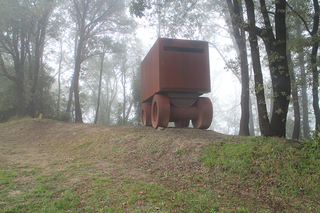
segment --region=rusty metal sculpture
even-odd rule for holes
[[[188,127],[191,119],[194,128],[201,129],[207,129],[211,124],[213,111],[211,102],[209,98],[199,97],[202,94],[210,92],[210,77],[209,64],[208,43],[203,41],[183,40],[163,38],[159,38],[141,63],[141,104],[140,117],[142,126],[167,127],[169,122],[174,122],[175,127]]]

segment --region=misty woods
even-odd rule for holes
[[[1,5],[0,12],[0,121],[3,122],[14,116],[23,116],[38,117],[41,112],[45,118],[68,121],[120,125],[135,125],[139,123],[140,99],[140,64],[147,52],[158,37],[176,38],[208,41],[210,45],[210,65],[212,92],[208,95],[213,105],[213,119],[209,129],[229,134],[278,136],[298,139],[307,138],[310,131],[320,125],[319,96],[318,47],[319,7],[318,0],[299,1],[295,0],[288,1],[280,0],[275,2],[244,0],[207,1],[201,0],[174,1],[168,0],[80,0],[68,1],[60,0],[14,1],[0,0]]]

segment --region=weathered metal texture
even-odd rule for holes
[[[194,104],[198,96],[204,93],[210,92],[210,79],[209,64],[208,43],[204,41],[197,41],[173,39],[163,38],[159,38],[150,50],[141,65],[141,101],[144,103],[151,103],[153,95],[157,93],[161,93],[166,94],[171,93],[174,97],[170,98],[171,103],[185,107]],[[182,96],[184,98],[178,98]]]
[[[170,121],[175,123],[175,127],[188,127],[191,119],[194,128],[206,129],[211,125],[213,111],[211,102],[209,98],[204,98],[199,96],[210,91],[210,77],[209,64],[208,43],[203,41],[196,41],[159,38],[150,50],[141,65],[141,98],[142,104],[140,113],[141,123],[144,127],[151,125],[155,128],[160,127],[166,127]]]

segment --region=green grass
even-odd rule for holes
[[[206,166],[213,168],[218,168],[239,177],[242,183],[258,189],[267,188],[267,193],[272,195],[300,197],[303,196],[310,196],[310,198],[315,198],[320,199],[320,162],[319,151],[311,152],[309,147],[311,142],[306,142],[301,146],[290,146],[282,140],[275,138],[255,137],[247,137],[235,142],[229,141],[223,144],[217,143],[213,144],[205,150],[204,154],[201,158]]]
[[[98,150],[95,138],[81,138],[80,143],[70,144],[70,154],[79,153],[66,161],[64,157],[60,162],[54,162],[44,168],[34,167],[30,165],[18,166],[10,164],[0,157],[0,213],[5,212],[277,212],[320,212],[320,170],[319,135],[315,131],[308,141],[296,142],[283,139],[259,137],[244,137],[226,138],[212,143],[206,146],[198,162],[192,162],[183,167],[169,165],[175,160],[182,160],[188,157],[192,150],[188,149],[173,149],[171,158],[167,158],[169,153],[164,147],[167,143],[158,141],[163,146],[154,146],[147,140],[149,144],[142,143],[133,148],[131,153],[121,152],[132,142],[123,140],[111,141],[110,152]],[[133,156],[126,159],[115,158],[114,153],[125,156]],[[142,159],[148,155],[152,156],[153,164]],[[93,152],[93,157],[80,154],[89,150]],[[161,164],[156,164],[162,160]]]
[[[0,170],[0,186],[3,185],[10,183],[11,179],[12,179],[17,176],[17,170],[13,169],[14,170]]]

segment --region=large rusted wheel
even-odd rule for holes
[[[184,128],[185,126],[185,128],[189,126],[189,124],[190,120],[177,120],[179,121],[175,122],[174,121],[175,127],[182,128]]]
[[[153,98],[151,110],[151,120],[153,128],[162,127],[167,127],[170,119],[170,102],[169,97],[165,95],[155,94]]]
[[[198,99],[196,105],[197,106],[199,111],[199,115],[197,119],[196,120],[192,120],[193,127],[197,129],[207,129],[211,125],[213,113],[213,109],[212,104],[209,98],[201,97],[199,98]]]
[[[149,126],[153,125],[151,123],[151,104],[142,104],[141,106],[140,115],[141,125],[144,126]]]

